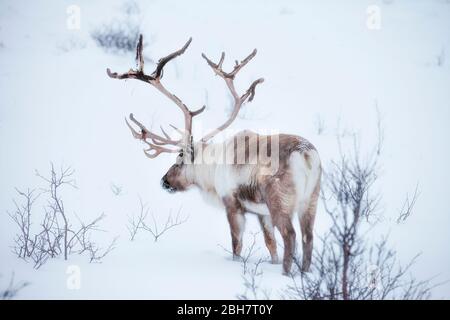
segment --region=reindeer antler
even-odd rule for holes
[[[201,141],[205,142],[213,137],[220,132],[227,128],[236,118],[244,102],[248,99],[250,103],[253,99],[255,94],[255,90],[256,86],[264,81],[264,79],[260,78],[254,81],[250,86],[245,93],[240,96],[237,92],[235,88],[233,80],[238,72],[256,55],[257,51],[255,48],[252,53],[239,63],[236,61],[235,65],[232,71],[228,73],[221,68],[225,58],[225,54],[226,53],[222,52],[219,62],[215,63],[208,59],[205,54],[202,53],[202,56],[215,73],[224,79],[234,99],[234,107],[229,119],[220,126],[202,138]]]
[[[108,76],[115,79],[137,79],[148,83],[157,89],[177,105],[184,114],[185,126],[185,130],[182,139],[178,140],[173,139],[161,128],[164,137],[154,133],[145,128],[146,127],[136,120],[131,113],[129,117],[132,122],[139,127],[140,132],[136,131],[126,119],[127,126],[130,128],[134,137],[143,141],[150,147],[144,151],[149,158],[154,158],[164,152],[172,153],[180,151],[177,149],[171,149],[163,147],[163,145],[182,146],[189,146],[192,140],[191,136],[192,132],[192,118],[204,111],[205,106],[197,110],[193,111],[189,110],[187,106],[175,95],[171,93],[162,85],[160,81],[163,75],[163,69],[166,64],[173,59],[183,54],[190,45],[192,38],[190,38],[182,48],[160,59],[155,70],[150,75],[144,74],[143,41],[143,37],[141,33],[136,50],[136,58],[137,70],[131,69],[127,72],[122,74],[111,72],[108,67],[107,72]],[[177,132],[182,132],[178,128]],[[153,149],[154,153],[150,153]]]

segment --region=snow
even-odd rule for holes
[[[145,124],[182,124],[182,117],[173,105],[153,89],[137,81],[109,80],[104,70],[125,71],[134,65],[133,54],[113,55],[105,53],[90,37],[91,31],[123,13],[123,1],[77,1],[81,11],[81,30],[71,30],[66,27],[67,9],[74,1],[0,1],[0,253],[0,285],[4,285],[13,270],[17,279],[32,283],[17,296],[24,299],[135,298],[201,298],[205,299],[232,298],[243,292],[242,267],[221,247],[230,248],[229,230],[224,211],[206,204],[195,190],[182,194],[168,194],[160,188],[159,181],[175,157],[165,154],[151,161],[142,154],[142,145],[132,138],[122,119],[132,111]],[[416,277],[425,278],[437,275],[439,280],[450,280],[450,219],[447,199],[450,181],[447,121],[450,117],[450,3],[444,0],[424,1],[255,1],[154,1],[139,2],[144,39],[150,41],[144,52],[154,60],[179,47],[192,35],[193,41],[188,51],[165,69],[164,82],[192,109],[207,103],[207,110],[195,119],[197,130],[212,128],[225,119],[229,98],[222,80],[215,77],[200,55],[204,51],[213,61],[226,50],[225,67],[231,67],[235,59],[242,59],[256,47],[259,53],[236,78],[236,87],[243,91],[253,80],[263,76],[265,81],[257,90],[255,100],[246,106],[242,116],[233,124],[233,129],[274,130],[298,134],[310,140],[318,149],[324,165],[337,156],[334,131],[338,123],[360,134],[363,147],[372,145],[376,136],[376,104],[383,116],[386,129],[381,182],[385,215],[385,230],[391,230],[391,241],[405,262],[419,251],[423,253],[414,270]],[[50,162],[73,166],[78,188],[64,193],[67,208],[87,221],[105,212],[103,241],[119,236],[117,247],[99,264],[89,263],[87,256],[71,256],[69,261],[51,260],[38,270],[10,253],[15,227],[6,212],[13,210],[14,187],[21,189],[40,185],[33,171],[48,172]],[[139,195],[163,224],[170,211],[181,209],[189,218],[187,222],[169,231],[155,243],[148,234],[140,233],[135,241],[129,241],[126,225],[129,216],[139,210]],[[264,263],[262,286],[276,294],[290,281],[280,273],[281,266]],[[418,182],[421,193],[414,213],[405,224],[392,226],[406,193],[412,193]],[[369,30],[366,25],[368,5],[378,5],[381,11],[381,30]],[[77,290],[67,289],[67,266],[79,266],[82,286]],[[260,231],[256,218],[249,215],[245,243],[251,242],[251,233]],[[325,216],[320,206],[315,231],[319,235],[327,229]],[[449,297],[450,283],[434,289],[434,298]],[[268,256],[262,236],[257,234],[258,256]],[[323,135],[316,132],[315,121],[320,114],[326,126]],[[111,191],[111,183],[123,186],[123,194],[116,196]],[[439,54],[445,58],[442,65],[437,64]]]

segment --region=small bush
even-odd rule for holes
[[[104,25],[91,33],[91,37],[95,40],[96,43],[106,51],[110,53],[123,53],[132,52],[135,50],[138,40],[140,32],[140,26],[132,22],[122,22],[118,20],[114,20],[112,23]]]
[[[23,281],[19,282],[15,282],[14,275],[14,273],[12,273],[10,280],[7,287],[4,290],[0,290],[0,300],[9,300],[15,298],[21,290],[30,285],[28,284],[30,283]]]
[[[80,254],[87,253],[90,258],[90,262],[98,262],[114,249],[116,238],[111,242],[108,247],[102,248],[90,239],[99,229],[99,222],[106,216],[102,214],[88,223],[84,223],[76,216],[78,224],[72,222],[73,218],[70,214],[61,195],[62,191],[67,187],[75,188],[75,182],[72,178],[74,171],[69,168],[56,171],[52,163],[49,176],[44,176],[36,172],[37,176],[41,178],[44,183],[44,187],[39,189],[28,189],[24,191],[16,190],[19,198],[14,200],[15,210],[9,213],[17,228],[17,233],[14,239],[13,252],[20,258],[33,262],[36,269],[41,267],[49,259],[62,256],[66,261],[70,254],[76,253]],[[35,206],[37,199],[45,197],[46,204],[40,212],[36,213]]]
[[[141,32],[140,23],[140,11],[139,7],[135,2],[131,1],[124,4],[122,8],[122,17],[116,18],[100,27],[92,32],[91,31],[91,36],[96,43],[108,53],[119,54],[130,52],[134,52]]]

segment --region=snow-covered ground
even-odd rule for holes
[[[125,71],[134,65],[133,54],[115,55],[105,53],[89,36],[92,31],[115,17],[123,16],[124,1],[2,1],[0,5],[0,272],[0,283],[3,287],[14,270],[16,280],[28,280],[31,285],[20,292],[18,298],[234,298],[243,291],[241,266],[221,247],[230,248],[229,230],[224,212],[204,203],[197,191],[171,195],[162,190],[159,181],[173,160],[168,154],[151,161],[142,155],[142,145],[133,140],[123,120],[130,111],[147,124],[181,124],[181,115],[168,101],[153,89],[137,81],[109,80],[104,70]],[[450,279],[450,221],[448,197],[450,179],[448,142],[450,111],[450,2],[445,0],[421,1],[394,0],[386,1],[156,1],[138,1],[147,56],[156,59],[178,48],[192,35],[193,41],[188,51],[165,68],[164,82],[191,108],[207,103],[207,111],[195,119],[200,127],[210,128],[223,121],[228,108],[229,98],[221,79],[215,77],[200,55],[203,51],[215,60],[223,50],[227,52],[226,67],[250,53],[253,48],[258,48],[258,55],[238,76],[236,84],[242,91],[254,79],[263,76],[266,81],[258,88],[255,100],[246,106],[242,116],[233,125],[233,129],[275,130],[302,135],[315,144],[325,165],[337,155],[334,131],[338,123],[359,133],[365,146],[375,143],[376,104],[381,112],[386,129],[381,181],[386,230],[391,232],[391,242],[405,261],[419,252],[423,253],[414,269],[417,278],[437,276],[439,281]],[[34,170],[46,173],[51,161],[57,165],[69,165],[74,168],[78,188],[64,193],[67,209],[86,220],[105,212],[103,241],[119,236],[116,248],[99,264],[91,264],[86,256],[71,256],[69,261],[51,260],[38,270],[11,254],[12,240],[16,230],[7,212],[13,210],[14,189],[40,186]],[[189,219],[154,242],[148,234],[140,233],[133,242],[129,241],[126,227],[128,216],[139,210],[139,195],[162,223],[171,211],[181,210]],[[290,279],[281,275],[281,266],[264,263],[261,287],[272,290],[274,298]],[[406,223],[390,228],[407,193],[413,192],[417,182],[421,191],[414,213]],[[66,272],[69,265],[79,266],[81,273],[81,287],[77,290],[68,290]],[[80,7],[81,29],[67,29],[67,9],[71,4]],[[378,5],[381,19],[379,31],[367,27],[367,7]],[[255,217],[248,217],[246,244],[252,239],[249,233],[260,231]],[[434,298],[450,298],[450,283],[434,289]],[[316,233],[320,235],[327,227],[324,214],[319,206]],[[117,197],[111,190],[111,184],[123,186],[123,193]],[[319,116],[325,124],[325,131],[318,135],[316,123]],[[257,237],[260,255],[267,255],[260,233]],[[44,205],[39,203],[36,214]]]

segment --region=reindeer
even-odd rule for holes
[[[161,82],[164,67],[168,62],[184,53],[191,43],[192,38],[180,49],[159,60],[153,73],[149,75],[144,73],[143,38],[140,34],[136,52],[136,60],[137,68],[122,74],[115,73],[107,69],[108,76],[115,79],[137,79],[148,83],[172,101],[184,114],[184,131],[172,126],[181,135],[181,139],[174,139],[161,127],[161,134],[150,131],[130,113],[129,120],[140,129],[135,129],[126,118],[126,123],[135,138],[140,140],[148,146],[144,151],[145,155],[152,159],[163,153],[178,153],[175,164],[171,166],[161,180],[162,187],[171,193],[185,191],[195,186],[208,198],[215,198],[225,209],[231,231],[233,258],[239,259],[242,249],[242,240],[245,223],[245,213],[252,213],[257,215],[263,231],[265,242],[271,256],[272,263],[278,263],[277,245],[274,234],[274,226],[279,230],[284,242],[283,274],[289,274],[295,252],[296,242],[296,234],[292,222],[293,216],[297,214],[300,222],[303,252],[302,271],[309,271],[313,246],[313,229],[320,187],[321,173],[321,162],[315,147],[307,140],[299,136],[287,134],[261,135],[248,130],[242,131],[221,143],[212,143],[211,140],[218,134],[228,128],[235,119],[244,103],[253,101],[256,86],[264,81],[262,78],[255,80],[243,94],[238,94],[234,84],[234,80],[239,71],[257,54],[256,49],[229,72],[224,71],[222,67],[225,57],[223,52],[218,63],[214,63],[203,54],[202,55],[215,74],[224,80],[233,98],[234,106],[230,116],[224,123],[195,143],[192,136],[192,119],[205,110],[204,106],[192,112],[178,97],[168,91]],[[258,161],[263,154],[269,155],[269,161]],[[223,162],[224,158],[232,161]]]

